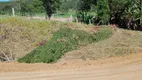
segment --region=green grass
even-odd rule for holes
[[[86,32],[81,30],[73,30],[69,28],[61,28],[61,29],[54,33],[53,37],[47,42],[47,44],[38,47],[31,52],[25,56],[21,58],[18,59],[19,62],[34,63],[39,63],[41,62],[46,63],[50,63],[55,62],[59,59],[66,53],[70,51],[78,49],[81,46],[87,46],[85,45],[90,44],[94,42],[99,42],[97,41],[103,40],[109,38],[112,34],[112,30],[109,28],[103,28],[97,32],[92,34]]]

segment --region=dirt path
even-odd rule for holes
[[[0,80],[142,80],[142,54],[134,54],[136,55],[132,55],[124,57],[118,57],[101,60],[93,61],[75,61],[59,62],[55,64],[27,64],[9,63],[0,63]]]

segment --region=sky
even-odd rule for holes
[[[0,0],[0,2],[6,2],[11,0]]]

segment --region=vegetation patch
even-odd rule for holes
[[[138,31],[134,31],[121,29],[117,29],[117,30],[113,35],[113,36],[108,39],[102,41],[96,42],[98,43],[93,43],[77,50],[71,51],[67,53],[63,56],[61,60],[75,60],[73,59],[78,60],[76,59],[83,60],[94,60],[108,58],[110,57],[123,56],[139,53],[141,53],[142,49],[142,32]]]
[[[89,32],[92,32],[93,28],[94,25],[88,25],[77,23],[79,24],[73,23],[64,23],[56,21],[50,21],[34,19],[30,19],[22,17],[12,17],[4,15],[2,16],[0,16],[0,56],[4,57],[3,53],[7,55],[8,56],[12,57],[11,55],[15,55],[14,56],[13,60],[17,60],[19,57],[23,57],[24,56],[32,50],[36,48],[37,46],[42,45],[43,45],[52,38],[54,32],[58,31],[60,28],[64,27],[68,27],[74,29],[81,30]],[[10,55],[8,55],[9,53]]]
[[[62,28],[53,34],[53,37],[44,45],[38,47],[31,52],[25,56],[21,58],[18,59],[19,62],[34,63],[40,63],[38,62],[49,63],[56,62],[60,57],[61,59],[61,56],[68,52],[72,50],[78,49],[80,46],[84,46],[88,44],[102,40],[103,40],[110,37],[112,34],[113,33],[111,29],[107,27],[103,28],[100,29],[100,30],[95,33],[91,34],[81,30],[73,30],[69,28]]]

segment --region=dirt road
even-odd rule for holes
[[[81,62],[81,60],[78,64],[77,61],[73,64],[72,62],[67,63],[63,62],[59,62],[58,64],[54,64],[50,65],[44,64],[38,65],[40,64],[14,64],[14,65],[7,63],[1,63],[0,65],[0,80],[142,80],[142,54],[135,54],[137,55],[133,55],[125,57],[112,58],[104,60],[94,61]],[[4,69],[2,70],[1,68],[7,68],[8,64],[10,69]],[[34,68],[32,68],[34,65],[36,67]],[[35,71],[34,69],[36,68],[36,69],[39,69]],[[15,68],[19,68],[19,70]],[[31,71],[30,68],[31,65]],[[21,68],[20,67],[24,66]],[[5,67],[2,67],[3,66]]]

